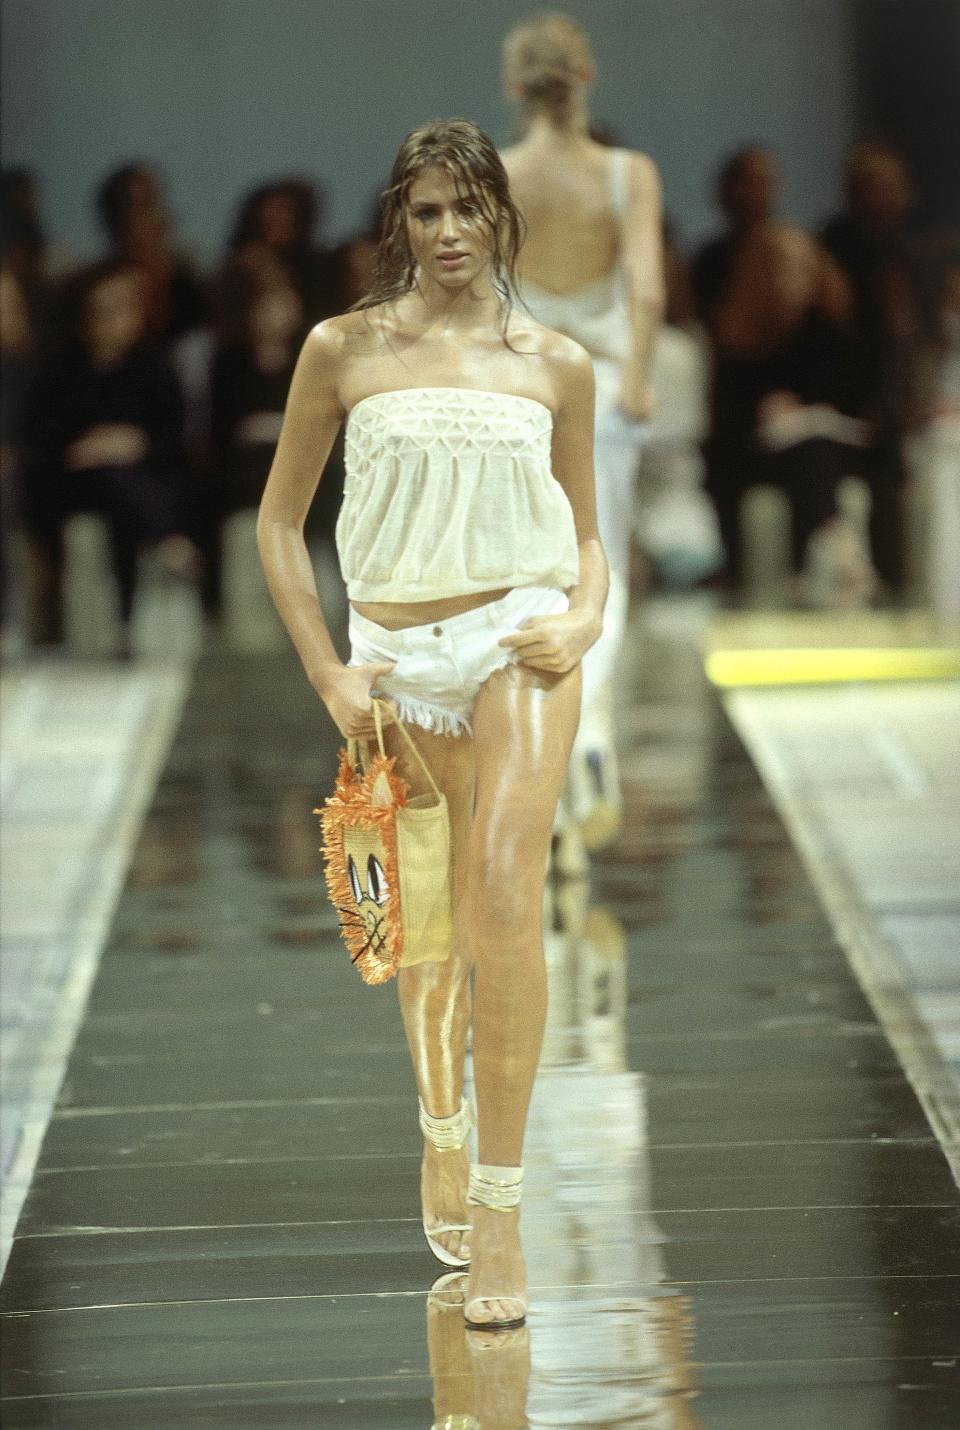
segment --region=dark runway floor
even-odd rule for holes
[[[529,1130],[524,1236],[533,1294],[528,1333],[468,1345],[459,1308],[426,1296],[439,1271],[419,1231],[417,1106],[393,990],[363,988],[338,943],[321,882],[313,808],[331,779],[335,744],[292,658],[210,657],[203,664],[146,823],[24,1210],[3,1288],[4,1427],[329,1427],[412,1430],[473,1413],[484,1430],[634,1427],[692,1430],[950,1430],[960,1422],[960,1199],[941,1150],[830,929],[776,812],[692,655],[648,639],[625,752],[628,829],[585,882],[553,881],[546,904],[551,1016]]]

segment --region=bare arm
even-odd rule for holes
[[[573,668],[600,636],[609,581],[607,563],[597,527],[593,457],[595,399],[593,366],[587,353],[573,341],[563,337],[550,361],[559,399],[553,425],[552,472],[570,500],[576,528],[580,566],[578,584],[568,591],[570,611],[557,616],[532,618],[516,635],[505,637],[498,643],[516,647],[522,664],[562,674]]]
[[[377,674],[386,674],[393,665],[346,668],[340,661],[323,617],[303,530],[304,522],[343,417],[337,394],[343,340],[329,321],[313,329],[304,343],[292,380],[279,442],[258,512],[257,544],[271,596],[299,655],[308,678],[344,736],[373,733],[369,689]]]
[[[652,414],[653,398],[649,383],[650,364],[655,338],[666,307],[662,228],[662,190],[658,168],[645,154],[633,153],[630,164],[630,200],[621,228],[622,260],[628,283],[632,340],[632,350],[624,371],[621,405],[635,417],[643,420]]]
[[[608,568],[597,525],[594,464],[595,381],[592,363],[587,353],[575,343],[564,344],[567,350],[557,365],[560,400],[554,422],[551,469],[570,501],[575,521],[580,561],[579,584],[569,592],[570,608],[588,614],[596,623],[598,636],[608,589]]]

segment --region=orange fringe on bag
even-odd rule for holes
[[[365,771],[352,764],[346,749],[342,749],[334,792],[328,796],[323,807],[312,811],[320,816],[328,895],[337,912],[344,941],[363,982],[374,985],[386,982],[397,973],[403,950],[403,930],[400,905],[396,819],[397,811],[406,805],[409,791],[406,781],[394,772],[396,758],[374,753]],[[382,906],[365,896],[359,904],[351,878],[347,845],[352,831],[377,838],[380,850],[376,857],[382,866],[387,895]]]

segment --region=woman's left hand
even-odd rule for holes
[[[516,632],[500,639],[498,644],[516,650],[519,664],[532,668],[556,674],[564,674],[574,669],[588,649],[594,644],[601,634],[602,620],[594,612],[583,609],[573,609],[554,615],[528,618]]]
[[[624,382],[618,401],[619,409],[630,419],[639,423],[649,422],[654,415],[656,404],[652,387],[646,382],[640,385]]]

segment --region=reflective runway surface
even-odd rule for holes
[[[552,1006],[530,1125],[523,1230],[533,1296],[528,1328],[505,1337],[465,1336],[456,1282],[430,1293],[439,1272],[419,1230],[417,1105],[393,990],[363,988],[338,943],[320,879],[314,806],[331,780],[335,743],[291,657],[207,657],[199,673],[139,843],[17,1231],[4,1285],[4,1427],[341,1427],[345,1430],[425,1430],[436,1422],[492,1430],[629,1427],[675,1430],[952,1430],[960,1418],[960,1193],[891,1045],[845,960],[783,825],[703,672],[695,643],[639,623],[635,630],[632,708],[624,741],[627,829],[586,881],[552,879],[544,910]]]

